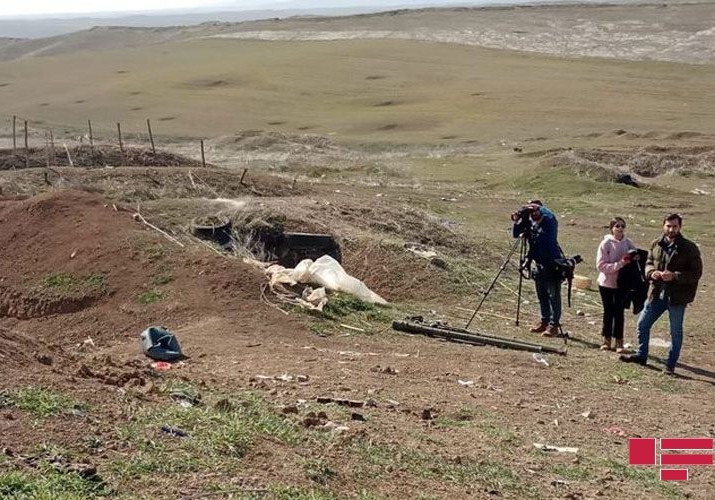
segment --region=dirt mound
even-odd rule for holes
[[[258,151],[266,153],[324,153],[336,151],[338,148],[334,142],[323,136],[311,134],[288,134],[280,132],[271,132],[256,130],[243,131],[236,135],[218,139],[212,142],[215,146],[232,148],[240,151],[253,152]]]
[[[83,293],[78,296],[67,296],[57,293],[36,289],[26,293],[5,288],[0,286],[0,317],[8,317],[22,319],[41,317],[53,314],[59,314],[75,312],[83,309],[91,305],[102,296],[101,290],[94,293]]]
[[[163,151],[154,152],[150,149],[131,147],[124,148],[123,153],[118,147],[106,145],[97,145],[93,150],[88,146],[76,146],[68,149],[73,166],[95,167],[104,166],[133,166],[166,167],[174,166],[197,167],[202,166],[201,162],[187,157]],[[54,153],[51,148],[29,148],[27,158],[23,149],[19,149],[14,152],[11,148],[0,149],[0,170],[8,170],[40,167],[44,167],[49,164],[55,166],[71,166],[66,152],[63,148],[55,147]]]
[[[96,195],[75,191],[59,191],[20,201],[0,200],[0,245],[3,249],[3,266],[0,277],[3,289],[0,317],[36,318],[38,331],[63,344],[80,342],[89,336],[95,341],[116,342],[125,334],[134,336],[151,324],[161,324],[172,327],[206,314],[223,314],[241,303],[244,319],[250,321],[265,308],[260,299],[260,289],[264,279],[261,273],[237,261],[230,261],[214,254],[208,254],[201,246],[181,248],[132,218],[131,211],[118,210]]]
[[[624,150],[584,150],[562,151],[548,158],[547,165],[568,166],[601,180],[615,180],[620,174],[631,173],[646,177],[654,177],[668,173],[673,173],[681,175],[715,175],[715,147],[709,146],[683,147],[669,146],[649,146],[630,151]]]
[[[0,369],[6,369],[10,368],[14,365],[25,366],[34,362],[34,353],[44,350],[44,346],[36,339],[8,327],[0,326]]]

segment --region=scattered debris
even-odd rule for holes
[[[532,359],[536,362],[545,366],[545,367],[549,367],[550,366],[544,355],[543,355],[539,353],[533,353],[532,355]]]
[[[361,414],[356,412],[352,412],[354,413],[351,413],[351,420],[356,421],[366,421],[366,418]]]
[[[189,437],[188,433],[178,428],[172,427],[166,424],[161,427],[161,431],[171,436],[178,437]]]
[[[346,426],[337,424],[335,422],[329,421],[323,425],[323,430],[328,430],[336,434],[342,433],[348,431],[350,427]]]
[[[394,368],[389,366],[385,367],[380,367],[382,366],[378,365],[374,367],[373,367],[371,371],[386,374],[392,375],[396,375],[400,372],[398,370]]]
[[[582,413],[581,416],[587,419],[591,418],[593,415],[591,411],[590,410]]]
[[[413,242],[409,242],[404,244],[405,249],[418,256],[430,260],[439,255],[434,249],[422,244]]]
[[[175,389],[170,394],[170,398],[176,402],[181,406],[186,408],[196,406],[202,405],[201,396],[197,394],[193,394],[187,390]]]
[[[434,413],[433,415],[434,410],[431,408],[426,408],[422,410],[421,415],[421,419],[424,420],[428,421],[433,419],[434,417]]]
[[[96,346],[93,340],[89,337],[82,342],[83,343],[77,344],[77,349],[82,351],[85,350],[94,349]]]
[[[626,432],[624,430],[617,426],[610,426],[612,427],[604,428],[604,432],[616,435],[622,437],[626,437],[628,436]]]
[[[181,359],[183,356],[178,340],[175,335],[171,333],[163,327],[158,327],[154,326],[148,328],[140,334],[140,341],[144,354],[153,359],[163,361],[171,361]]]
[[[309,381],[310,377],[306,375],[294,375],[284,374],[277,376],[259,375],[252,376],[249,380],[251,382],[273,381],[288,382],[292,382],[294,381],[303,383]]]
[[[334,403],[339,405],[357,408],[360,407],[364,407],[368,405],[366,401],[361,401],[345,399],[329,397],[317,397],[316,401],[321,404],[327,404]]]
[[[344,324],[340,323],[342,324],[339,324],[340,327],[355,331],[364,332],[365,332],[365,330],[361,328],[356,327]]]
[[[157,371],[167,371],[171,369],[172,367],[171,363],[163,361],[159,361],[151,363],[150,367]]]
[[[281,408],[281,412],[284,414],[298,414],[299,412],[297,405],[288,405]]]
[[[670,348],[671,344],[671,342],[663,339],[657,338],[651,338],[649,344],[650,346],[655,347]]]
[[[42,354],[36,353],[35,355],[35,359],[40,363],[45,365],[50,366],[53,364],[53,358],[50,356],[46,354]]]
[[[460,385],[465,386],[472,386],[474,385],[474,381],[472,380],[459,380],[457,381]]]
[[[537,443],[533,443],[534,447],[540,450],[545,451],[553,451],[561,453],[578,453],[579,448],[571,447],[561,447],[545,444]]]

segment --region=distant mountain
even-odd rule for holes
[[[715,61],[713,24],[715,4],[712,0],[699,2],[688,1],[675,4],[630,4],[513,5],[509,6],[404,9],[338,16],[299,16],[238,22],[213,21],[187,26],[146,27],[100,26],[69,34],[38,39],[18,40],[0,39],[0,60],[64,54],[82,51],[111,50],[140,47],[207,37],[219,37],[232,39],[299,41],[320,40],[391,39],[479,46],[492,48],[572,56],[604,57],[635,60],[656,60],[711,64]],[[668,25],[664,27],[663,18],[668,18]]]
[[[42,19],[38,18],[14,19],[0,19],[0,37],[17,38],[42,38],[71,33],[88,29],[97,26],[157,27],[193,25],[211,21],[230,22],[240,22],[252,20],[310,15],[327,16],[337,16],[373,12],[380,9],[365,7],[353,7],[351,8],[324,8],[300,9],[225,11],[178,13],[159,13],[124,15],[120,16],[82,17]]]
[[[294,0],[267,2],[249,2],[234,0],[228,0],[220,3],[220,8],[167,10],[127,14],[112,12],[85,16],[67,15],[44,18],[37,16],[27,17],[3,18],[0,11],[0,37],[21,38],[40,38],[66,34],[99,26],[156,27],[192,25],[211,21],[230,22],[240,22],[253,20],[299,16],[341,16],[397,9],[411,9],[435,6],[483,6],[499,4],[551,3],[559,0],[419,0],[415,1],[399,0]],[[604,0],[583,0],[579,3],[600,2]],[[259,9],[249,7],[260,3],[265,6]]]

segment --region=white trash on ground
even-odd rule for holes
[[[532,358],[534,361],[545,366],[545,367],[549,367],[550,366],[546,358],[543,354],[539,353],[533,353]]]
[[[372,291],[361,281],[348,274],[337,261],[328,255],[324,255],[316,260],[304,259],[293,269],[275,265],[270,266],[265,271],[269,278],[271,287],[277,284],[284,284],[293,285],[297,283],[316,284],[328,289],[353,295],[366,302],[387,305],[387,301]]]
[[[649,345],[653,347],[657,347],[670,348],[671,346],[671,342],[660,338],[651,338],[649,342]]]

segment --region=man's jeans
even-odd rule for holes
[[[562,310],[561,297],[561,279],[546,278],[541,278],[537,276],[535,282],[536,291],[540,306],[541,314],[541,322],[545,324],[554,325],[560,325],[560,319]]]
[[[666,365],[670,368],[674,369],[680,354],[683,340],[683,325],[685,309],[686,305],[669,305],[667,299],[655,298],[646,302],[645,306],[639,317],[637,325],[638,339],[638,349],[635,356],[640,358],[647,359],[648,353],[650,333],[652,325],[658,320],[663,313],[667,310],[669,314],[671,341],[671,347]]]

